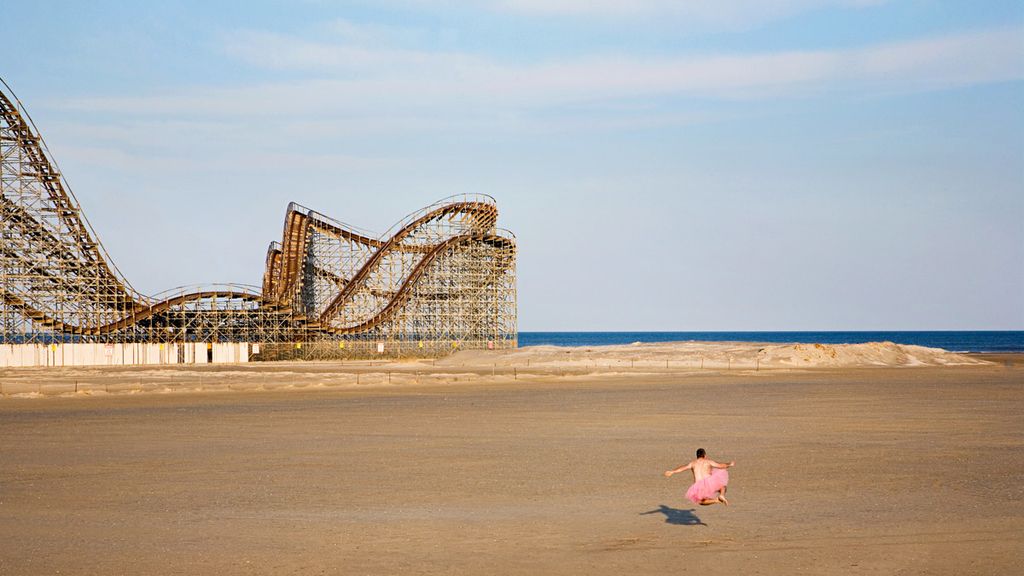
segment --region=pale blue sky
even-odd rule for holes
[[[266,245],[280,235],[285,207],[291,199],[346,222],[381,231],[409,212],[450,194],[484,192],[498,198],[502,224],[518,236],[521,330],[719,330],[1024,329],[1024,8],[1021,3],[876,0],[483,0],[395,0],[356,2],[323,0],[303,2],[3,2],[4,57],[0,72],[27,106],[108,251],[135,287],[147,293],[200,282],[260,282]]]

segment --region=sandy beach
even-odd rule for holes
[[[482,353],[437,362],[360,364],[277,364],[156,370],[144,368],[7,371],[0,375],[7,393],[0,401],[0,574],[640,574],[674,572],[722,574],[1010,574],[1024,568],[1024,356],[985,356],[985,363],[906,367],[832,366],[822,360],[813,368],[746,366],[684,366],[673,358],[646,358],[638,368],[580,357],[521,367]],[[732,506],[698,507],[683,499],[690,477],[663,478],[662,471],[686,462],[698,446],[717,459],[736,461],[729,489]]]

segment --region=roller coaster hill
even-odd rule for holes
[[[267,249],[262,286],[227,284],[178,288],[149,297],[135,290],[109,258],[28,114],[5,82],[0,81],[0,297],[0,365],[68,364],[55,356],[67,349],[85,359],[69,363],[172,363],[215,360],[211,350],[228,350],[229,361],[256,359],[437,356],[462,348],[502,349],[516,347],[516,247],[514,234],[497,228],[498,209],[493,198],[481,194],[450,197],[408,215],[381,236],[341,223],[293,202],[287,207],[282,238]],[[120,353],[122,361],[109,360]]]

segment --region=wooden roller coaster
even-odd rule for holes
[[[255,358],[319,358],[375,355],[437,356],[459,348],[507,348],[516,346],[515,238],[510,232],[496,228],[498,212],[494,199],[483,194],[450,197],[410,214],[380,236],[351,227],[295,203],[288,205],[281,242],[273,242],[267,252],[263,286],[216,285],[175,289],[152,297],[137,292],[111,262],[27,113],[4,81],[0,82],[0,344],[244,342],[262,346]]]

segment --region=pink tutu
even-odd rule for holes
[[[695,483],[687,490],[686,497],[690,500],[698,504],[703,500],[717,497],[717,493],[720,489],[728,484],[729,477],[728,472],[724,469],[717,468],[712,471],[711,475]]]

